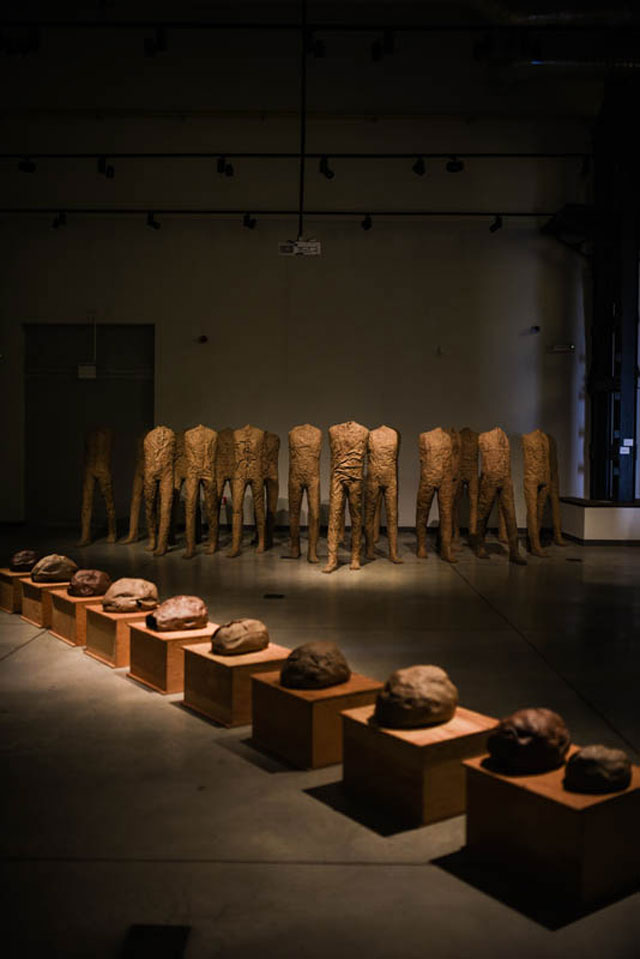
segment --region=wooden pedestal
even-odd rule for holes
[[[70,581],[53,583],[42,583],[34,582],[29,575],[21,580],[22,588],[22,619],[34,626],[49,628],[51,626],[52,608],[51,591],[68,587]]]
[[[103,610],[101,606],[89,606],[87,609],[86,654],[113,668],[128,666],[130,657],[130,624],[144,621],[147,614],[143,612],[128,612],[116,613]]]
[[[185,646],[184,705],[226,726],[250,725],[252,719],[251,696],[251,676],[281,668],[290,653],[291,649],[271,643],[266,649],[251,653],[238,655],[221,655],[211,653],[211,643]]]
[[[288,689],[280,684],[280,672],[252,676],[253,724],[253,740],[262,748],[281,757],[298,768],[317,768],[341,762],[343,752],[341,710],[373,704],[383,684],[354,672],[348,682],[327,689],[313,690]]]
[[[29,576],[29,572],[15,572],[7,568],[0,568],[0,610],[10,613],[19,613],[22,609],[22,595],[21,580]]]
[[[497,725],[497,720],[459,706],[449,722],[430,727],[408,730],[384,728],[370,722],[375,707],[368,706],[343,712],[344,753],[343,784],[346,790],[382,808],[406,825],[421,825],[463,814],[466,806],[465,771],[461,760],[486,752],[488,732]]]
[[[80,597],[70,596],[66,589],[51,591],[52,609],[51,626],[50,630],[51,634],[72,646],[85,646],[86,639],[87,608],[92,605],[100,604],[100,597]]]
[[[183,647],[211,638],[218,625],[210,622],[204,629],[157,632],[142,624],[135,624],[131,626],[130,678],[142,683],[164,694],[180,692],[184,689],[185,652]]]
[[[532,776],[508,777],[491,771],[483,765],[484,759],[480,757],[465,762],[467,774],[467,846],[471,853],[523,877],[527,884],[537,883],[542,889],[572,905],[588,905],[617,895],[635,886],[640,879],[640,767],[634,766],[630,786],[623,792],[596,796],[567,792],[563,787],[564,768]]]

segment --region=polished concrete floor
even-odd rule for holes
[[[2,788],[3,955],[51,957],[184,956],[188,959],[274,957],[400,959],[455,957],[636,957],[640,938],[640,894],[633,894],[580,917],[540,901],[534,888],[522,892],[496,873],[464,862],[464,817],[423,828],[399,831],[376,810],[346,800],[340,789],[340,766],[309,772],[293,770],[260,753],[251,744],[249,727],[226,731],[182,708],[179,696],[159,696],[14,616],[0,614],[0,679],[4,758]],[[640,615],[640,552],[632,547],[551,547],[547,559],[530,558],[527,568],[511,567],[496,543],[489,561],[478,561],[464,548],[457,566],[415,559],[413,536],[401,535],[403,566],[393,566],[382,557],[353,573],[345,564],[329,577],[303,560],[289,561],[284,537],[265,556],[257,556],[246,537],[244,554],[233,561],[222,554],[183,561],[181,544],[157,560],[139,544],[75,548],[67,535],[36,536],[16,530],[3,536],[4,556],[20,546],[35,545],[74,556],[83,565],[107,569],[112,576],[137,575],[156,581],[162,597],[185,591],[204,597],[216,622],[245,615],[265,620],[274,641],[290,647],[315,638],[336,639],[356,670],[383,680],[394,668],[427,661],[445,667],[458,687],[463,705],[498,717],[522,705],[545,705],[563,714],[577,743],[600,742],[625,748],[638,761],[640,722],[638,699]]]

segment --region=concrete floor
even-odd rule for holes
[[[637,955],[640,932],[640,895],[634,894],[580,918],[537,904],[534,890],[523,897],[498,875],[469,867],[458,852],[464,843],[464,817],[427,827],[397,832],[374,810],[345,800],[340,789],[340,766],[312,772],[294,771],[259,753],[249,742],[250,729],[225,730],[183,709],[179,696],[161,697],[24,622],[0,613],[0,677],[4,767],[2,792],[3,947],[13,956],[107,957],[184,955],[187,959],[275,957],[398,959],[454,957],[629,957]],[[550,548],[548,559],[530,558],[528,568],[511,567],[496,544],[490,561],[480,562],[465,548],[457,566],[415,559],[413,536],[401,535],[403,566],[394,566],[381,558],[352,573],[346,564],[329,577],[304,561],[284,561],[286,540],[261,557],[247,543],[240,559],[203,556],[184,562],[181,545],[155,560],[140,544],[74,548],[68,535],[40,537],[16,531],[4,536],[3,556],[22,545],[41,545],[117,575],[137,575],[156,581],[162,598],[183,591],[203,596],[216,622],[245,615],[265,620],[274,641],[290,647],[315,638],[336,639],[357,671],[382,679],[397,667],[428,661],[447,668],[467,707],[498,716],[524,705],[546,705],[563,714],[577,743],[600,742],[625,748],[638,761],[640,715],[637,704],[640,623],[639,554],[635,548]],[[184,953],[165,927],[152,947],[152,930],[141,930],[140,949],[120,952],[130,926],[191,926]]]

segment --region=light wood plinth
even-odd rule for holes
[[[52,612],[52,604],[51,591],[68,587],[69,581],[50,583],[34,582],[29,575],[21,580],[22,596],[22,619],[32,625],[49,628],[51,624]]]
[[[285,759],[289,763],[300,768],[317,768],[341,762],[343,752],[341,710],[372,704],[383,684],[354,672],[348,682],[325,689],[315,690],[288,689],[280,684],[280,671],[252,677],[253,738],[258,746]]]
[[[123,612],[119,613],[104,611],[101,606],[87,606],[86,648],[85,653],[95,659],[113,668],[128,666],[130,657],[130,624],[144,621],[147,612]]]
[[[185,658],[184,647],[206,640],[210,641],[214,631],[218,628],[218,624],[209,622],[206,628],[175,631],[157,632],[140,623],[131,626],[130,668],[129,677],[148,686],[158,692],[166,694],[184,691]]]
[[[368,706],[342,712],[344,744],[343,785],[347,791],[372,803],[407,825],[427,824],[463,814],[466,807],[465,772],[461,760],[486,752],[488,732],[497,725],[496,719],[459,707],[450,722],[412,730],[384,728],[371,721],[375,707]]]
[[[73,646],[85,646],[86,640],[87,607],[101,603],[100,597],[80,597],[70,596],[66,589],[51,591],[52,609],[51,627],[50,631],[53,636]]]
[[[640,767],[634,765],[631,784],[625,791],[596,796],[568,792],[563,787],[564,768],[533,776],[508,777],[492,771],[484,766],[485,756],[465,762],[467,777],[467,847],[471,853],[522,878],[530,889],[533,884],[571,904],[588,905],[613,897],[634,887],[640,879]]]
[[[10,613],[20,613],[22,609],[22,595],[21,580],[29,576],[29,572],[15,572],[7,568],[0,568],[0,610]]]
[[[280,669],[290,653],[291,649],[271,643],[266,649],[251,653],[236,655],[220,655],[211,653],[211,643],[185,646],[184,705],[228,727],[250,724],[252,719],[251,696],[251,676]]]

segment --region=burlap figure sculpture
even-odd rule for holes
[[[137,441],[136,456],[132,486],[130,511],[129,534],[122,542],[129,543],[137,542],[139,535],[139,520],[144,487],[144,436],[140,436]]]
[[[364,481],[364,470],[369,432],[367,428],[353,421],[344,423],[330,427],[329,434],[331,453],[331,468],[328,543],[328,561],[323,569],[323,573],[330,573],[338,567],[338,549],[343,523],[345,500],[348,499],[351,524],[351,558],[350,569],[355,570],[360,569],[360,553],[362,529],[362,504]]]
[[[144,441],[144,490],[147,528],[149,541],[146,549],[158,555],[163,555],[167,552],[173,500],[174,482],[174,464],[176,445],[176,437],[174,431],[164,426],[158,426],[146,434]]]
[[[215,507],[216,493],[215,465],[217,441],[217,432],[202,425],[198,426],[186,431],[184,435],[184,451],[186,478],[185,524],[186,528],[186,546],[184,559],[194,557],[196,550],[196,513],[200,496],[201,484],[203,489],[205,510],[208,524],[208,542],[204,552],[212,554],[217,537],[218,516]]]
[[[116,521],[116,514],[113,496],[111,464],[113,437],[113,429],[106,427],[101,427],[91,430],[86,434],[85,441],[83,472],[83,485],[81,515],[81,538],[78,545],[83,547],[91,543],[91,523],[95,485],[97,483],[106,505],[108,529],[107,543],[115,543],[117,538]]]
[[[265,548],[271,548],[273,544],[273,536],[276,520],[279,489],[279,461],[280,439],[276,434],[266,431],[263,450],[263,470],[266,505],[265,534]]]
[[[519,553],[512,478],[509,440],[503,430],[497,427],[479,435],[478,444],[482,460],[479,486],[477,534],[474,540],[477,557],[482,558],[489,558],[484,543],[487,521],[493,505],[496,500],[506,524],[510,562],[526,566],[526,561]]]
[[[417,542],[417,554],[419,558],[427,558],[427,532],[429,515],[434,496],[438,497],[440,552],[441,558],[451,563],[456,563],[452,547],[453,473],[453,445],[451,437],[448,432],[439,427],[419,434],[420,478],[417,499],[416,520]]]
[[[479,464],[478,433],[465,426],[459,433],[460,445],[460,462],[457,485],[454,498],[453,519],[454,540],[460,540],[459,514],[462,498],[466,487],[469,505],[469,537],[474,537],[477,530],[477,508],[478,504]]]
[[[218,545],[219,521],[220,510],[226,484],[229,483],[229,497],[232,501],[233,491],[234,459],[234,431],[230,428],[225,428],[217,432],[217,440],[215,464],[215,476],[216,482],[214,507],[216,516],[215,533],[215,538],[209,537],[209,544],[213,553]]]
[[[367,450],[367,470],[365,484],[365,535],[367,559],[375,559],[374,546],[380,521],[380,511],[383,499],[385,505],[390,562],[402,563],[398,555],[398,456],[400,437],[396,430],[383,425],[369,432]]]
[[[258,541],[257,552],[262,553],[265,548],[265,508],[263,491],[264,477],[264,448],[265,432],[260,429],[247,425],[242,428],[234,431],[233,523],[232,528],[232,546],[228,556],[233,557],[240,555],[243,526],[243,505],[247,486],[251,486],[253,498]]]
[[[315,563],[319,561],[317,553],[319,534],[321,495],[320,490],[320,460],[322,444],[322,430],[309,424],[293,427],[289,432],[289,477],[288,484],[291,557],[296,558],[300,557],[300,515],[303,496],[306,490],[308,511],[308,562]]]
[[[547,436],[539,428],[522,436],[523,470],[523,484],[527,515],[527,527],[530,551],[534,555],[543,557],[546,555],[541,546],[540,533],[542,518],[546,502],[550,495],[551,478],[550,473],[549,440]]]

